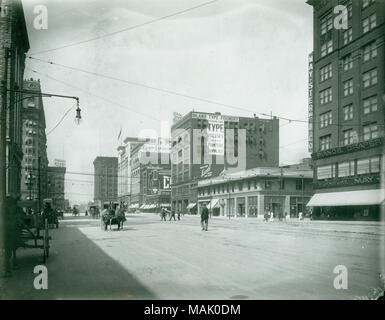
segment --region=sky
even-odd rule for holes
[[[54,130],[50,132],[74,103],[72,99],[44,98],[47,127],[48,153],[50,164],[57,158],[67,160],[66,195],[73,204],[91,201],[93,197],[93,160],[98,156],[117,156],[118,134],[122,128],[122,137],[135,136],[143,129],[155,129],[159,134],[162,122],[172,123],[173,112],[184,114],[190,111],[219,112],[229,115],[250,116],[259,112],[294,119],[307,120],[308,56],[312,49],[312,8],[302,0],[218,0],[191,10],[184,10],[210,2],[209,0],[23,0],[30,45],[29,53],[34,58],[26,61],[25,78],[40,79],[43,92],[75,96],[79,96],[82,119],[80,125],[75,125],[75,107]],[[307,156],[307,124],[280,120],[280,164],[296,163]],[[45,5],[48,15],[48,28],[39,30],[34,27],[34,20],[39,15],[33,11],[39,5]],[[233,106],[225,107],[148,88],[148,86]],[[44,60],[71,67],[70,69],[37,60]],[[159,20],[158,19],[182,11],[186,12]],[[104,35],[123,29],[129,29],[109,36]],[[95,74],[81,72],[73,68],[87,71]],[[87,41],[80,44],[66,46],[82,41]],[[126,80],[116,82],[113,78]]]

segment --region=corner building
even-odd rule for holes
[[[314,218],[323,219],[354,219],[375,220],[379,219],[384,199],[383,181],[384,163],[384,121],[385,87],[384,76],[385,2],[377,0],[350,1],[332,1],[308,0],[308,4],[313,6],[314,42],[313,62],[309,71],[311,82],[309,96],[313,97],[309,102],[309,144],[314,162],[314,188],[315,194],[307,205],[314,208]],[[345,5],[344,19],[347,19],[347,28],[337,28],[335,23],[339,16],[333,12],[337,5]]]

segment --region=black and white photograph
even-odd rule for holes
[[[141,318],[216,315],[242,316],[242,302],[261,300],[384,300],[385,284],[385,0],[0,0],[0,300],[102,300],[147,301],[140,309]],[[187,302],[183,308],[176,301]]]

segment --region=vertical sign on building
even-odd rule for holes
[[[313,76],[314,72],[313,67],[313,52],[309,54],[308,67],[308,149],[309,153],[313,153]]]
[[[208,115],[208,125],[207,129],[208,137],[208,151],[210,155],[218,155],[223,156],[224,154],[224,120],[222,116],[220,115]]]

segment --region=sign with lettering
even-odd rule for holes
[[[224,121],[223,117],[219,115],[209,115],[208,120],[207,132],[208,134],[208,151],[210,155],[224,155],[224,138],[225,134]]]
[[[308,68],[308,152],[311,153],[313,152],[313,53],[309,53]]]

